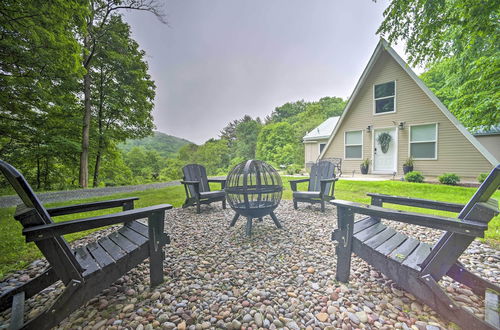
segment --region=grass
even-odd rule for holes
[[[394,181],[383,181],[373,182],[340,180],[336,185],[335,194],[337,199],[347,200],[365,203],[369,203],[370,199],[366,194],[367,192],[380,193],[461,203],[466,203],[477,189],[470,188],[420,183],[422,184]],[[0,209],[0,258],[0,279],[10,272],[26,267],[29,263],[42,256],[34,243],[25,243],[24,238],[21,234],[22,228],[20,224],[13,219],[14,207]],[[136,208],[165,203],[171,204],[175,207],[180,207],[184,200],[184,188],[180,186],[172,186],[163,188],[138,192],[123,193],[102,197],[90,198],[81,200],[47,204],[46,206],[50,207],[135,196],[140,198],[135,204]],[[500,216],[496,216],[489,224],[485,237],[490,243],[496,246],[500,246]],[[90,212],[84,215],[80,214],[57,217],[56,222],[117,212],[119,208]],[[446,216],[456,216],[453,213],[394,205],[386,205],[399,209]],[[292,199],[292,194],[288,181],[294,178],[288,177],[283,177],[284,192],[283,199]],[[70,242],[88,235],[91,231],[77,233],[64,236]],[[299,184],[299,189],[306,189],[306,183]],[[500,199],[500,191],[493,194],[496,199]],[[217,184],[213,188],[217,189]]]

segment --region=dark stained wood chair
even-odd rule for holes
[[[490,198],[500,185],[500,163],[491,173],[466,205],[378,194],[369,194],[372,199],[372,205],[368,205],[338,200],[333,201],[338,211],[338,228],[333,233],[332,239],[338,242],[336,249],[337,255],[337,280],[348,283],[350,271],[351,251],[357,255],[396,283],[400,287],[409,292],[447,319],[459,325],[464,329],[499,329],[498,302],[500,287],[476,275],[464,268],[458,259],[476,237],[483,237],[490,220],[498,214],[498,202]],[[441,288],[438,283],[444,274],[471,288],[474,293],[485,297],[486,305],[485,320],[479,318],[457,305]],[[380,222],[381,218],[445,231],[442,237],[432,246],[398,232]],[[455,212],[459,213],[457,218],[451,218],[383,208],[383,202],[388,203]],[[360,214],[368,216],[361,220],[354,222],[354,214]]]
[[[224,190],[226,181],[226,179],[208,179],[207,176],[205,167],[198,164],[190,164],[183,167],[183,179],[181,182],[184,186],[186,195],[186,199],[182,207],[185,208],[191,206],[196,205],[198,215],[201,211],[201,204],[208,204],[215,202],[222,201],[222,206],[224,210],[226,207],[226,198]],[[209,184],[211,182],[221,183],[221,190],[211,192]]]
[[[334,193],[335,182],[339,179],[335,177],[335,164],[329,161],[320,161],[312,165],[309,179],[290,180],[290,183],[293,194],[293,205],[296,210],[298,207],[298,202],[317,203],[321,203],[321,211],[325,212],[325,203],[335,198]],[[307,191],[297,191],[297,184],[303,182],[309,182]]]
[[[28,242],[34,242],[46,258],[50,265],[41,275],[22,285],[0,296],[0,311],[12,307],[10,329],[48,329],[55,326],[72,312],[113,283],[130,270],[148,258],[150,262],[150,286],[155,286],[163,282],[163,263],[164,257],[163,246],[169,243],[169,237],[164,232],[165,211],[173,207],[166,204],[133,210],[135,197],[122,199],[46,209],[41,203],[23,176],[12,165],[0,160],[0,170],[18,194],[24,204],[17,206],[14,217],[21,223],[24,228],[22,232]],[[24,321],[24,301],[38,293],[60,279],[66,288],[52,306],[31,320]],[[72,249],[61,235],[112,225],[122,223],[123,227],[109,235],[85,246]],[[108,215],[84,218],[76,220],[54,223],[50,217],[122,206],[124,211]],[[136,219],[147,218],[148,225],[144,225]]]

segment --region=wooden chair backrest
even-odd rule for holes
[[[69,246],[63,237],[59,236],[58,237],[37,241],[36,244],[60,278],[66,285],[72,279],[77,279],[81,278],[81,274],[84,270],[80,266],[73,254]],[[34,210],[35,216],[20,221],[24,228],[40,225],[49,224],[53,223],[50,216],[39,200],[26,180],[14,167],[0,159],[0,170],[19,196],[26,208]]]
[[[312,165],[310,175],[308,190],[309,191],[319,192],[321,189],[321,180],[326,179],[335,178],[335,166],[332,162],[326,161],[320,161]],[[328,193],[331,189],[332,182],[326,185],[326,189],[325,193]]]
[[[445,232],[436,243],[428,257],[424,261],[421,266],[423,275],[428,274],[432,274],[435,279],[439,280],[457,260],[460,255],[464,252],[474,239],[474,237],[464,235],[450,232]],[[479,203],[490,203],[498,209],[498,202],[490,197],[500,188],[500,164],[498,164],[491,172],[459,214],[457,219],[478,221],[487,223],[496,215],[495,212],[482,212],[477,207]]]
[[[184,179],[186,181],[200,181],[199,188],[199,192],[210,192],[210,186],[209,186],[205,167],[201,165],[197,164],[188,164],[182,168]],[[191,196],[195,196],[196,192],[193,185],[187,185]]]

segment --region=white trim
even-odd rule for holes
[[[354,130],[344,131],[344,142],[343,146],[344,152],[344,160],[363,160],[364,152],[363,150],[364,146],[364,142],[363,131],[362,129],[360,130]],[[346,134],[349,132],[361,132],[361,145],[357,144],[351,144],[347,145],[346,142]],[[347,158],[346,155],[346,147],[348,146],[361,146],[361,158]],[[325,148],[322,150],[325,150],[326,149],[328,145],[325,145]],[[321,153],[320,156],[321,158]]]
[[[393,174],[395,171],[397,174],[398,166],[399,144],[399,131],[398,126],[387,126],[389,127],[384,127],[372,128],[372,167],[371,165],[372,170],[371,173],[376,174]],[[376,171],[374,167],[375,167],[375,131],[378,130],[387,130],[389,129],[393,129],[395,133],[394,135],[395,137],[395,148],[394,161],[393,170],[391,171]]]
[[[383,38],[381,38],[374,51],[369,61],[355,87],[343,112],[334,130],[331,135],[325,148],[318,158],[321,159],[329,148],[343,121],[350,109],[369,73],[375,64],[383,50],[386,50],[388,53],[416,83],[422,90],[441,111],[470,142],[493,166],[496,166],[499,162],[477,139],[468,132],[465,128],[451,113],[423,82],[418,77],[408,65],[392,48]]]
[[[428,122],[430,123],[425,123],[413,124],[409,125],[408,144],[408,157],[418,161],[423,160],[421,161],[430,160],[438,160],[438,146],[439,138],[438,140],[439,128],[439,123],[437,122]],[[435,126],[435,140],[422,141],[412,142],[411,139],[411,131],[412,127],[417,126],[433,125],[434,124]],[[433,158],[416,158],[411,156],[411,144],[414,143],[428,143],[431,142],[435,143],[435,157]]]
[[[388,81],[384,83],[374,84],[373,85],[373,110],[372,114],[375,116],[383,115],[388,114],[393,114],[397,112],[396,108],[396,104],[397,86],[396,80],[391,80],[393,81]],[[394,82],[394,95],[390,96],[375,98],[375,86],[390,83],[390,82]],[[385,112],[377,113],[376,110],[376,101],[378,100],[387,99],[389,98],[393,98],[393,108],[394,110],[389,112]]]

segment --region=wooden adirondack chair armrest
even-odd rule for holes
[[[224,189],[226,184],[226,178],[221,179],[217,178],[214,178],[206,180],[210,183],[211,182],[215,183],[219,183],[221,184],[221,188]]]
[[[454,218],[439,216],[385,208],[379,206],[369,205],[341,200],[333,200],[331,203],[337,206],[355,214],[361,214],[384,219],[422,226],[476,237],[484,237],[484,232],[488,228],[487,224],[481,222],[465,220],[459,221]]]
[[[297,191],[297,184],[300,183],[307,182],[311,179],[307,178],[306,179],[302,179],[292,180],[289,181],[292,191]]]
[[[381,206],[383,202],[402,205],[433,209],[459,213],[466,205],[462,204],[446,202],[424,199],[390,195],[374,193],[367,193],[368,196],[372,197],[372,205],[374,200],[378,200],[380,204],[375,204]]]
[[[172,205],[168,204],[163,204],[154,206],[131,210],[124,211],[112,214],[74,220],[30,227],[23,230],[27,242],[37,241],[53,237],[87,230],[122,223],[126,223],[135,220],[145,218],[155,213],[167,210],[172,208]]]
[[[200,181],[187,181],[181,180],[181,182],[180,180],[181,184],[194,185],[199,185],[200,183]]]
[[[133,210],[133,201],[140,199],[137,197],[131,197],[129,198],[118,199],[112,200],[95,202],[78,204],[66,206],[50,208],[46,208],[50,216],[57,216],[69,214],[85,212],[103,209],[118,207],[128,207]]]

